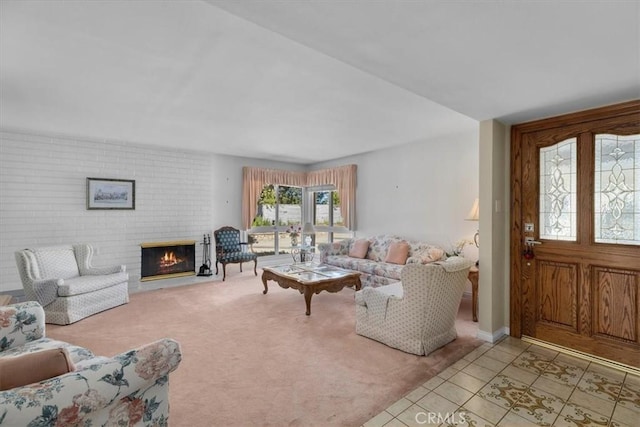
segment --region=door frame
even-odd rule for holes
[[[524,234],[522,220],[522,202],[523,198],[522,177],[531,172],[523,164],[522,144],[526,134],[544,129],[551,129],[566,126],[572,126],[605,118],[632,114],[640,112],[640,99],[627,102],[601,107],[515,125],[511,127],[511,214],[510,241],[510,335],[519,339],[522,335],[522,319],[523,315],[522,288],[521,278],[523,273],[523,259],[521,255],[524,249],[523,238]]]

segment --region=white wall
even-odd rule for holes
[[[509,251],[510,182],[510,157],[509,128],[496,120],[487,120],[480,123],[480,181],[484,190],[480,196],[480,210],[481,226],[480,230],[481,242],[479,288],[479,337],[487,341],[494,342],[504,335],[509,333]]]
[[[303,166],[263,160],[158,148],[128,143],[4,131],[0,132],[0,292],[22,290],[13,255],[15,250],[34,246],[86,242],[98,247],[95,265],[126,264],[132,281],[138,281],[140,274],[140,242],[185,239],[201,241],[202,235],[226,224],[240,228],[241,208],[242,166],[303,170]],[[464,220],[478,192],[478,135],[474,133],[435,140],[422,141],[391,149],[368,153],[313,166],[314,169],[354,163],[358,165],[357,213],[358,235],[394,234],[442,245],[447,249],[460,238],[472,238],[478,224]],[[86,177],[136,179],[136,209],[132,211],[86,211]],[[196,249],[196,266],[201,264],[201,250]],[[468,248],[469,256],[473,257],[475,248]]]
[[[140,278],[140,242],[186,239],[200,241],[203,235],[223,225],[240,226],[242,175],[242,166],[298,169],[286,164],[252,159],[165,149],[127,143],[2,131],[0,135],[0,292],[22,289],[14,259],[14,252],[19,249],[37,246],[86,242],[96,246],[98,253],[94,261],[95,265],[125,264],[134,283]],[[134,179],[136,183],[136,210],[86,210],[86,181],[87,177]],[[196,247],[196,266],[201,265],[201,250]]]
[[[410,239],[423,240],[440,245],[449,250],[460,238],[472,239],[478,227],[478,223],[464,220],[478,195],[478,141],[478,131],[469,133],[421,141],[390,149],[386,149],[315,165],[314,169],[353,163],[358,165],[357,188],[357,235],[396,234]],[[468,247],[465,253],[470,257],[477,257],[477,249]]]

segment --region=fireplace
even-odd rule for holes
[[[191,275],[195,275],[195,241],[173,241],[169,242],[141,243],[141,281],[146,281],[185,276]]]

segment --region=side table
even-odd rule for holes
[[[477,266],[474,266],[469,269],[468,278],[472,285],[472,311],[473,321],[477,323],[478,297],[478,290],[479,274],[479,270]]]
[[[0,306],[10,305],[13,298],[12,295],[6,295],[2,294],[4,295],[0,295]]]

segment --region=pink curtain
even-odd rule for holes
[[[340,210],[346,227],[351,230],[355,228],[355,204],[357,165],[347,165],[339,167],[319,170],[307,173],[306,180],[306,186],[318,186],[330,184],[334,185],[340,197]]]
[[[305,173],[301,172],[260,168],[244,167],[243,172],[242,218],[242,222],[245,230],[250,229],[257,212],[257,203],[260,197],[262,190],[265,185],[273,184],[305,187]]]
[[[341,204],[340,209],[346,227],[351,230],[355,225],[355,198],[357,165],[348,165],[340,167],[324,169],[306,173],[302,172],[248,167],[243,167],[242,222],[245,229],[250,229],[257,212],[257,204],[264,185],[273,184],[305,187],[326,185],[330,184],[334,185],[340,196]]]

